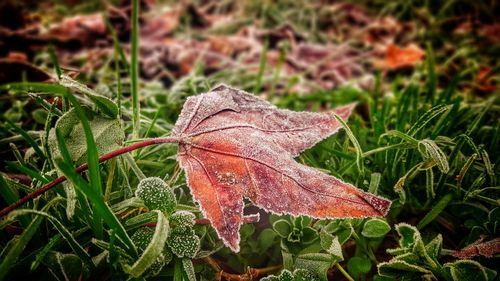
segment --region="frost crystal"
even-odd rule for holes
[[[293,281],[295,280],[293,274],[288,270],[283,270],[280,275],[279,277],[279,281]]]
[[[131,238],[134,243],[140,252],[144,251],[150,242],[154,234],[154,229],[152,228],[147,227],[144,227],[140,228],[133,234]]]
[[[176,228],[181,228],[183,229],[192,227],[195,223],[195,216],[193,213],[186,211],[177,211],[171,216],[169,221],[171,226],[175,227]]]
[[[338,131],[342,126],[331,113],[294,112],[280,109],[257,97],[243,91],[220,85],[208,93],[188,98],[172,132],[172,136],[180,138],[178,157],[180,165],[185,171],[188,184],[195,201],[199,203],[204,214],[211,222],[223,242],[234,251],[238,253],[240,238],[239,232],[243,219],[243,199],[247,198],[256,205],[264,209],[277,214],[306,215],[318,218],[343,218],[383,216],[387,213],[391,202],[386,199],[364,192],[347,183],[313,168],[299,164],[294,159],[299,153]],[[344,119],[348,118],[355,105],[352,104],[335,109],[334,113]]]
[[[192,258],[196,255],[200,248],[200,240],[198,236],[194,232],[192,228],[182,229],[177,228],[172,230],[167,240],[167,243],[173,253],[179,257],[185,257]]]
[[[177,203],[176,202],[175,195],[172,189],[168,187],[166,183],[160,178],[156,177],[149,177],[141,180],[136,190],[135,195],[144,201],[145,205],[151,210],[160,210],[167,213],[172,213],[175,209]]]
[[[149,227],[140,228],[132,235],[131,239],[136,246],[140,254],[144,251],[151,241],[153,237],[155,230]],[[157,258],[150,266],[145,275],[148,276],[156,276],[160,272],[162,268],[172,260],[172,254],[166,245],[165,246],[162,253]]]
[[[271,275],[261,279],[261,281],[319,281],[319,279],[316,275],[309,271],[304,269],[296,269],[293,273],[286,269],[281,271],[280,275],[277,276]]]

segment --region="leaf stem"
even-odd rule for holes
[[[248,268],[246,272],[242,274],[234,274],[225,272],[220,266],[218,261],[214,258],[210,256],[201,259],[206,263],[216,272],[216,276],[217,280],[222,280],[223,277],[225,280],[236,281],[253,280],[257,280],[253,278],[258,278],[267,274],[278,271],[284,267],[280,265],[271,266],[263,268]]]
[[[98,158],[98,162],[101,163],[122,154],[130,152],[140,148],[149,146],[154,145],[166,143],[179,143],[179,137],[161,137],[159,138],[155,138],[149,139],[129,145],[105,154]],[[64,182],[68,179],[64,176],[61,176],[52,181],[33,192],[20,199],[14,203],[6,207],[0,211],[0,218],[5,216],[18,207],[34,199],[48,191],[59,184]],[[89,168],[87,162],[76,169],[77,174],[85,171]]]
[[[345,271],[345,270],[342,266],[341,267],[339,263],[336,263],[335,265],[344,276],[347,280],[351,281],[355,281],[349,274],[349,273]]]

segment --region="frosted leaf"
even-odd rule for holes
[[[146,272],[145,276],[155,276],[159,274],[162,269],[165,265],[165,258],[163,254],[160,254],[157,258],[151,265]]]
[[[171,215],[170,219],[169,220],[171,226],[177,228],[189,228],[193,226],[194,226],[196,217],[193,213],[186,211],[180,210],[182,211],[178,211]]]
[[[151,210],[160,210],[164,212],[171,213],[174,211],[177,203],[176,202],[175,195],[173,191],[161,178],[157,177],[150,177],[144,179],[140,181],[135,193],[136,197],[142,199],[147,207]]]
[[[279,277],[279,281],[294,281],[294,277],[292,273],[288,270],[283,270],[280,275]]]
[[[133,234],[131,238],[135,245],[139,251],[139,252],[143,252],[146,248],[150,242],[154,234],[155,229],[147,227],[143,227],[141,228],[140,228]]]
[[[272,275],[259,279],[262,281],[279,281],[279,278],[277,276]]]
[[[299,153],[338,131],[342,125],[329,113],[294,112],[277,108],[269,103],[246,92],[220,85],[210,92],[189,98],[186,102],[171,135],[180,139],[178,158],[181,167],[185,170],[188,184],[195,201],[199,203],[203,213],[211,222],[222,241],[234,251],[238,253],[240,238],[239,232],[243,219],[243,199],[247,198],[256,205],[271,212],[280,214],[303,215],[319,218],[345,218],[383,216],[387,213],[391,202],[387,199],[364,192],[345,182],[314,169],[297,163],[294,159]],[[355,107],[351,104],[334,110],[342,119],[347,119]]]
[[[165,245],[163,253],[165,265],[169,264],[172,260],[173,258],[173,254],[172,252],[167,245]]]
[[[200,240],[198,236],[194,232],[192,228],[182,229],[176,228],[170,233],[167,242],[168,245],[174,254],[179,257],[184,257],[193,258],[200,249]]]
[[[261,281],[319,281],[319,278],[313,273],[307,270],[303,269],[296,269],[293,273],[287,269],[283,269],[278,276],[271,275],[263,278],[262,277]]]
[[[48,143],[50,151],[54,158],[62,157],[58,145],[55,129],[59,129],[67,145],[68,151],[72,160],[78,165],[85,163],[87,159],[87,148],[84,130],[80,120],[76,113],[75,109],[71,109],[58,119],[56,123],[55,128],[50,131],[48,137]],[[95,140],[97,151],[101,155],[120,148],[125,136],[119,120],[101,116],[87,108],[83,107],[85,113],[88,119]]]
[[[146,227],[142,227],[137,230],[131,237],[131,239],[138,250],[139,254],[142,254],[146,248],[150,243],[153,237],[155,230],[154,228]],[[160,272],[162,268],[172,260],[172,254],[169,250],[165,245],[162,255],[161,253],[157,258],[151,265],[148,269],[145,274],[147,276],[156,276]]]
[[[294,272],[295,279],[293,280],[296,281],[317,281],[321,280],[317,277],[317,275],[307,270],[303,269],[296,269]]]

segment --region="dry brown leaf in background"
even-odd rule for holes
[[[144,4],[140,18],[141,30],[140,57],[141,77],[146,80],[160,80],[169,84],[174,80],[187,75],[192,72],[196,63],[201,63],[206,76],[218,71],[228,69],[239,69],[248,74],[255,74],[259,72],[260,58],[267,43],[267,57],[262,89],[265,93],[270,88],[269,81],[280,66],[280,77],[275,89],[277,94],[281,92],[290,77],[301,77],[289,90],[303,92],[330,89],[352,82],[360,86],[365,87],[360,81],[371,74],[366,62],[378,59],[380,68],[391,70],[414,65],[423,55],[416,46],[400,49],[393,44],[408,32],[406,25],[390,17],[374,17],[355,4],[337,3],[321,5],[322,10],[318,28],[325,34],[336,34],[332,39],[322,43],[316,43],[309,33],[304,34],[291,23],[287,23],[271,28],[259,28],[257,23],[247,23],[231,34],[211,33],[213,27],[224,26],[232,21],[238,21],[237,17],[243,6],[235,4],[221,4],[214,1],[208,1],[196,6],[191,3],[182,2],[171,6],[164,6],[150,2]],[[113,50],[112,41],[100,14],[74,16],[53,24],[47,33],[40,34],[42,28],[33,34],[46,41],[53,40],[66,44],[56,44],[61,65],[76,68],[84,72],[95,70],[103,66],[112,54]],[[125,42],[129,39],[130,6],[113,7],[108,4],[107,7],[111,22],[123,43],[122,47],[126,54],[130,47]],[[182,37],[174,34],[182,20],[199,33],[196,37]],[[280,53],[286,45],[284,62],[280,58]],[[77,45],[68,42],[79,42]]]
[[[51,38],[56,38],[62,41],[76,40],[80,41],[84,45],[93,45],[96,38],[103,38],[107,36],[107,29],[103,17],[101,13],[94,13],[96,14],[84,15],[76,15],[78,16],[64,18],[62,22],[53,24],[44,35]]]
[[[140,27],[141,40],[158,40],[166,37],[172,33],[177,27],[179,23],[180,10],[176,7],[157,13],[158,12],[148,12],[142,15],[143,23]]]
[[[488,40],[493,43],[499,43],[500,41],[500,23],[495,23],[497,24],[483,25],[479,28],[479,34],[484,37]]]
[[[484,66],[480,66],[477,74],[475,80],[480,90],[486,92],[494,92],[497,88],[497,86],[493,84],[493,75],[492,70],[490,67]]]
[[[423,60],[425,53],[421,48],[414,44],[411,44],[406,47],[401,48],[391,43],[387,48],[385,52],[385,56],[384,60],[376,60],[374,64],[377,67],[386,70],[394,70],[407,67],[412,67]]]

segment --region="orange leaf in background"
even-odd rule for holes
[[[475,82],[478,84],[479,89],[485,92],[492,92],[496,90],[495,86],[492,82],[492,77],[491,68],[486,66],[480,66],[479,70],[475,78]]]
[[[411,67],[415,65],[419,62],[423,60],[425,53],[421,48],[414,44],[411,44],[405,48],[400,48],[394,44],[390,44],[387,48],[385,54],[385,59],[375,65],[387,70],[392,70],[405,67]]]
[[[188,98],[171,135],[179,138],[178,161],[186,173],[187,181],[194,199],[199,204],[204,214],[210,221],[224,243],[234,251],[238,253],[240,239],[239,230],[244,219],[243,210],[244,205],[243,198],[247,198],[254,204],[264,209],[277,214],[306,215],[318,218],[347,218],[377,216],[384,216],[390,207],[391,201],[360,190],[351,185],[318,170],[298,163],[293,159],[306,149],[338,131],[341,127],[331,113],[294,112],[279,109],[267,102],[246,92],[220,85],[208,93]],[[351,104],[336,109],[334,112],[344,119],[348,118],[355,105]]]

